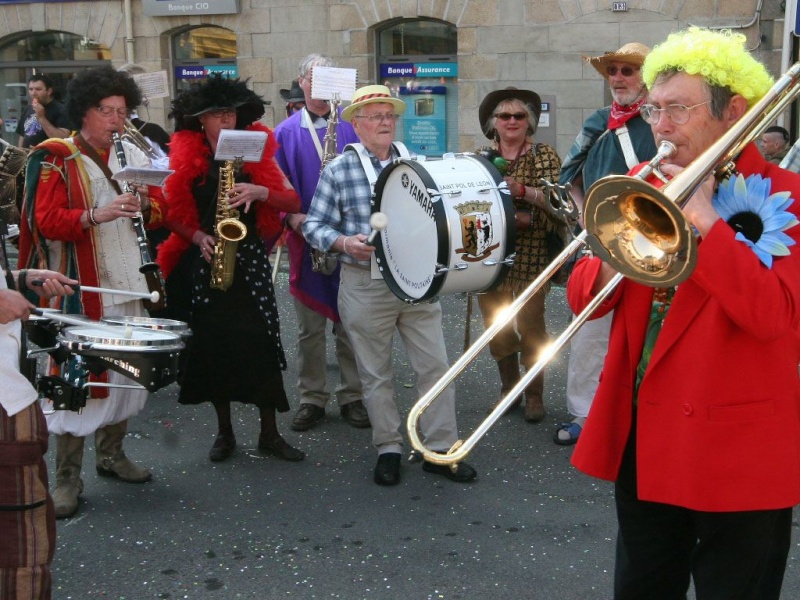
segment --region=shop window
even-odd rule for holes
[[[236,63],[237,51],[237,37],[235,32],[224,28],[212,26],[205,26],[187,29],[175,34],[172,39],[172,52],[174,68],[176,91],[181,91],[189,88],[192,83],[199,83],[205,80],[211,73],[222,73],[230,77],[238,77],[238,68]]]
[[[390,88],[394,94],[406,102],[407,108],[397,127],[396,137],[403,142],[415,153],[431,156],[458,151],[458,88],[457,27],[444,22],[425,19],[395,21],[376,31],[379,81]]]

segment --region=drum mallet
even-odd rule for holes
[[[145,293],[126,290],[117,290],[113,289],[89,286],[78,284],[74,285],[70,284],[64,284],[76,291],[104,293],[118,295],[136,297],[134,298],[148,299],[154,304],[158,303],[160,296],[158,291],[149,292]],[[43,285],[44,281],[42,280],[34,280],[31,284],[38,286]]]
[[[372,246],[375,239],[381,231],[385,229],[388,224],[388,218],[384,213],[376,212],[370,216],[369,223],[372,230],[365,242],[365,244]]]

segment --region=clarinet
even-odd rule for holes
[[[156,310],[163,309],[165,305],[164,282],[158,265],[152,260],[146,235],[143,216],[140,208],[132,218],[132,224],[136,235],[142,266],[138,269],[145,277],[150,292],[159,291],[159,300],[155,303],[148,300],[143,301],[147,310]],[[127,159],[125,154],[121,136],[117,132],[113,132],[112,138],[118,163],[121,168],[125,168],[127,164]],[[136,193],[127,181],[122,181],[120,187],[123,193],[128,193],[136,195]]]

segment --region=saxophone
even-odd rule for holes
[[[330,102],[331,110],[323,142],[323,153],[321,158],[321,162],[320,175],[327,164],[337,156],[337,137],[336,133],[339,120],[338,107],[340,100],[335,96]],[[332,274],[338,264],[338,260],[335,254],[312,248],[311,249],[311,260],[312,270],[326,275]],[[312,130],[312,136],[316,134]]]
[[[230,206],[228,194],[235,182],[235,162],[230,160],[224,163],[220,170],[219,184],[217,196],[216,218],[215,227],[217,239],[211,267],[211,288],[224,291],[229,288],[233,280],[238,242],[242,240],[247,234],[247,227],[238,219],[240,211]]]

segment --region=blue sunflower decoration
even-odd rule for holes
[[[784,232],[799,223],[795,215],[786,209],[794,202],[788,191],[770,194],[771,180],[756,174],[745,178],[741,174],[720,183],[713,199],[713,205],[722,218],[736,231],[735,239],[744,243],[751,248],[766,267],[771,269],[774,256],[785,256],[790,254],[789,247],[795,244],[794,240]]]

